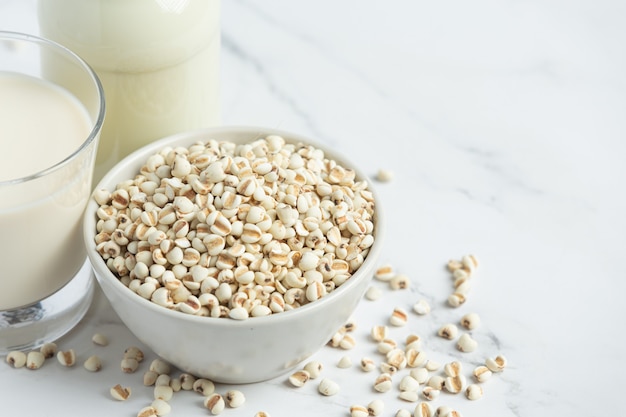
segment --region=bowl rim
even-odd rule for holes
[[[105,280],[120,294],[128,294],[128,300],[157,314],[161,314],[176,319],[214,326],[233,328],[245,328],[272,325],[289,320],[294,320],[303,315],[321,309],[330,302],[348,292],[362,280],[371,280],[374,273],[373,269],[381,251],[384,235],[383,218],[380,205],[380,197],[369,176],[348,158],[332,149],[329,145],[325,145],[299,134],[280,129],[254,126],[231,125],[186,131],[164,137],[138,149],[116,163],[94,187],[83,216],[83,237],[90,262],[98,281]],[[375,238],[363,263],[355,273],[345,282],[322,298],[291,310],[259,317],[250,317],[244,320],[237,320],[228,318],[192,315],[158,305],[134,292],[122,283],[108,268],[105,261],[96,251],[94,242],[96,221],[95,212],[99,206],[93,196],[100,189],[112,190],[121,180],[114,180],[129,164],[137,166],[151,155],[168,146],[188,146],[196,141],[213,139],[220,140],[232,140],[218,137],[212,138],[207,136],[242,134],[251,133],[249,142],[270,135],[280,135],[289,143],[303,142],[323,151],[326,158],[335,160],[343,166],[354,170],[357,179],[366,181],[375,201],[373,234]],[[360,276],[363,274],[371,274],[369,278]],[[245,143],[243,140],[235,143]]]

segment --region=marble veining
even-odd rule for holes
[[[626,8],[618,0],[478,1],[420,2],[401,0],[391,2],[322,0],[315,2],[222,0],[222,96],[224,124],[266,125],[300,133],[337,148],[373,177],[382,167],[395,173],[392,182],[372,184],[380,195],[386,228],[386,241],[381,260],[412,279],[410,289],[392,292],[385,283],[373,281],[384,293],[379,301],[363,300],[354,314],[356,347],[348,351],[326,346],[312,357],[325,365],[323,375],[338,382],[342,390],[331,398],[317,394],[317,380],[295,390],[282,378],[240,387],[247,399],[243,408],[224,410],[224,416],[251,416],[261,409],[275,416],[348,416],[350,406],[381,398],[386,404],[384,416],[394,416],[399,407],[412,410],[416,405],[399,400],[397,388],[381,395],[371,388],[378,371],[364,373],[357,364],[363,356],[382,359],[368,333],[372,325],[386,323],[394,306],[408,309],[421,297],[430,302],[433,312],[423,318],[411,312],[407,326],[389,330],[399,342],[409,333],[420,334],[427,356],[442,363],[459,359],[467,374],[487,357],[504,354],[510,365],[484,384],[485,396],[477,402],[443,392],[433,405],[450,405],[465,416],[612,415],[624,409],[620,396],[621,370],[626,369],[620,320],[626,315],[623,257],[626,249],[625,134],[626,87],[623,76],[625,68]],[[102,356],[105,369],[93,375],[80,368],[62,369],[53,361],[37,371],[14,370],[0,363],[0,415],[91,416],[132,416],[151,401],[152,390],[141,385],[141,374],[123,375],[118,364],[125,347],[142,344],[126,329],[99,291],[85,320],[57,343],[64,348],[74,348],[83,359],[94,353]],[[455,310],[445,304],[453,285],[444,263],[467,253],[475,253],[481,262],[466,303]],[[459,353],[453,343],[435,336],[438,327],[472,311],[480,314],[482,325],[471,333],[480,345],[474,353]],[[38,33],[33,0],[0,0],[0,29]],[[183,392],[172,401],[172,415],[207,415],[198,396]],[[117,382],[133,387],[133,397],[122,404],[110,400],[107,390]],[[112,343],[104,349],[90,343],[94,332],[105,333]],[[335,365],[343,355],[352,358],[353,367],[342,370]]]

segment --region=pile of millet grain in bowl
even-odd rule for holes
[[[245,144],[214,140],[193,143],[188,147],[165,148],[148,158],[135,178],[119,183],[113,191],[98,189],[93,193],[98,205],[96,247],[110,269],[129,289],[161,306],[194,315],[243,319],[287,311],[321,298],[345,282],[361,266],[374,240],[374,198],[366,180],[356,178],[355,171],[325,157],[323,151],[307,144],[286,142],[280,135],[271,135]]]

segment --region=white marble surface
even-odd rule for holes
[[[339,358],[347,354],[357,363],[362,356],[377,356],[368,336],[371,325],[384,324],[394,306],[409,307],[422,296],[433,304],[433,313],[425,318],[411,314],[408,326],[392,330],[398,340],[411,331],[422,335],[428,356],[442,362],[459,359],[467,371],[488,356],[504,354],[510,367],[484,384],[485,397],[475,402],[443,392],[434,405],[450,405],[465,416],[614,415],[624,408],[621,396],[622,371],[626,368],[621,321],[626,315],[623,257],[626,249],[625,136],[626,6],[617,0],[425,1],[223,1],[223,99],[224,123],[265,125],[299,132],[335,146],[373,174],[382,167],[394,172],[394,181],[378,185],[388,227],[382,263],[389,263],[413,279],[410,291],[386,291],[379,302],[363,301],[355,315],[357,346],[348,352],[326,347],[314,356],[325,364],[324,375],[340,383],[340,394],[328,398],[316,393],[316,380],[297,390],[288,386],[285,377],[240,388],[248,398],[243,408],[224,410],[224,416],[251,416],[261,409],[275,416],[349,415],[349,406],[381,398],[387,404],[383,416],[393,416],[398,408],[413,409],[414,405],[397,399],[397,388],[383,395],[370,388],[376,374],[335,367]],[[0,363],[0,416],[132,416],[151,400],[151,390],[141,385],[141,373],[124,375],[118,369],[122,349],[137,343],[99,293],[91,311],[77,328],[57,342],[62,348],[74,348],[81,359],[97,352],[104,360],[104,370],[94,375],[79,367],[65,370],[52,361],[38,371],[14,370]],[[444,305],[451,283],[443,264],[467,253],[475,253],[481,261],[468,302],[457,310]],[[473,332],[480,349],[464,355],[433,334],[438,326],[471,311],[479,312],[483,325]],[[32,2],[0,0],[0,28],[37,33]],[[172,400],[172,416],[208,415],[197,395],[185,392]],[[108,388],[117,382],[134,388],[131,400],[119,404],[108,398]],[[106,349],[92,345],[90,338],[97,331],[108,336],[112,342]]]

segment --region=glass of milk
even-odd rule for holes
[[[96,71],[103,85],[107,102],[107,119],[103,128],[97,157],[94,180],[98,181],[115,163],[134,150],[154,140],[177,133],[216,125],[220,123],[219,69],[220,35],[220,0],[38,0],[37,7],[39,28],[42,35],[63,45],[76,52]]]
[[[86,63],[71,51],[51,41],[30,35],[11,32],[0,32],[0,352],[30,349],[59,337],[75,326],[85,313],[91,302],[94,282],[82,242],[81,218],[90,195],[95,158],[105,110],[104,95],[99,79]]]

